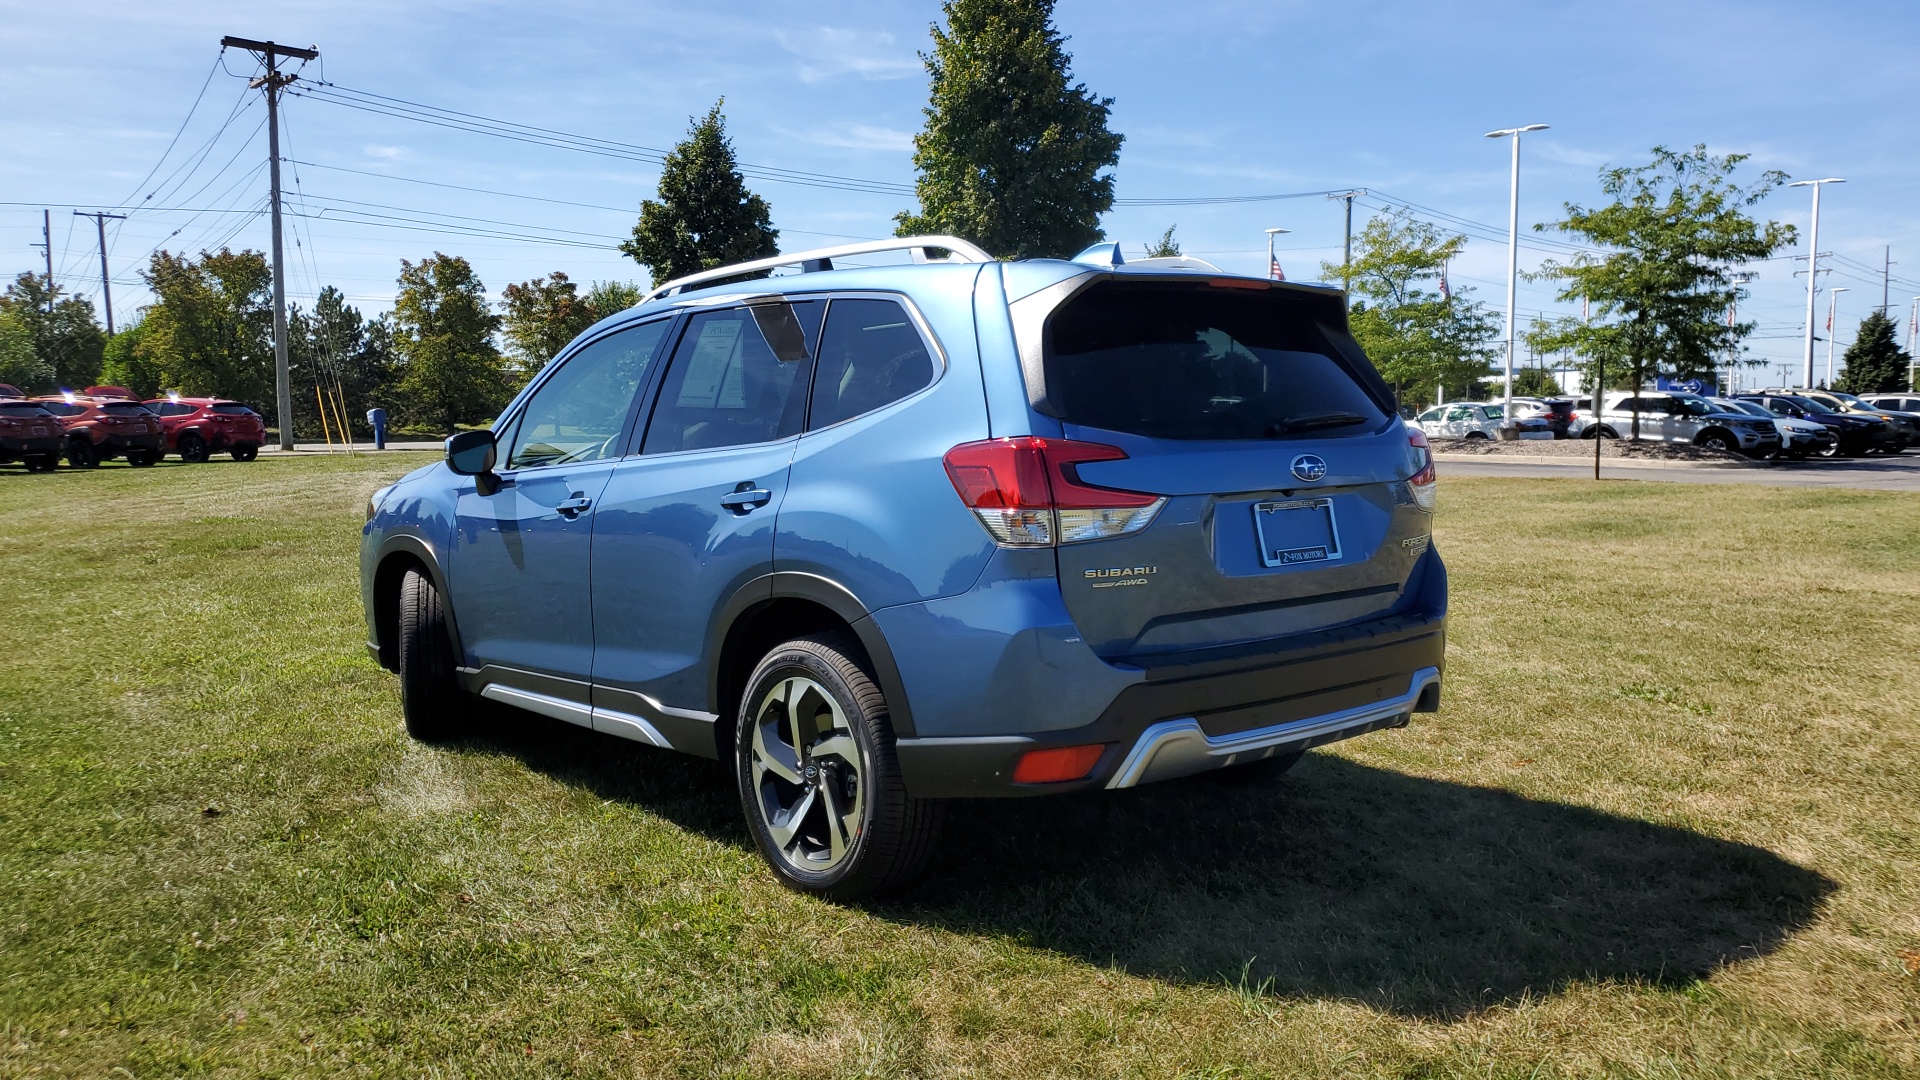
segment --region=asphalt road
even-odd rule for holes
[[[1896,456],[1815,460],[1752,465],[1602,460],[1601,479],[1817,487],[1843,487],[1920,492],[1920,449]],[[1441,476],[1482,476],[1574,479],[1592,479],[1592,458],[1508,458],[1483,455],[1436,453]]]

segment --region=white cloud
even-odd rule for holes
[[[869,80],[889,80],[909,77],[921,71],[921,63],[914,52],[899,45],[895,35],[888,32],[826,27],[801,32],[779,31],[776,36],[782,46],[799,60],[798,71],[803,81],[812,84],[850,75]]]
[[[838,148],[902,152],[911,151],[913,147],[913,133],[862,123],[849,123],[834,127],[793,133],[796,138],[818,145]]]
[[[402,156],[405,152],[404,148],[396,146],[371,144],[363,147],[363,153],[368,157],[384,160],[393,160]]]

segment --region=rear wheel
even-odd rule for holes
[[[431,580],[418,569],[407,570],[401,585],[397,626],[397,654],[403,714],[408,733],[421,741],[443,741],[461,734],[466,727],[468,702],[457,682],[453,649],[441,597]]]
[[[1471,431],[1466,434],[1465,439],[1469,441],[1479,440],[1484,441],[1490,437],[1485,433],[1480,431]]]
[[[1822,446],[1815,452],[1819,457],[1826,458],[1831,458],[1842,456],[1843,452],[1839,442],[1837,441]]]
[[[95,447],[85,439],[77,438],[69,441],[66,457],[70,468],[79,469],[90,469],[98,466],[100,459]]]
[[[208,443],[202,436],[193,432],[188,432],[181,435],[177,442],[177,449],[183,462],[199,463],[208,461],[211,453]]]
[[[127,452],[126,459],[129,465],[135,467],[151,467],[157,462],[159,455],[154,451],[131,450]]]
[[[49,473],[57,469],[60,459],[58,454],[51,453],[28,456],[22,460],[27,472]]]
[[[857,652],[841,638],[826,636],[791,640],[766,654],[748,681],[736,725],[734,762],[744,812],[759,851],[784,885],[838,900],[858,899],[898,887],[919,871],[931,855],[940,817],[940,804],[909,797],[900,775],[886,701],[871,676],[852,658]]]
[[[243,444],[234,445],[231,451],[232,458],[237,462],[251,462],[257,458],[258,446],[254,444]]]

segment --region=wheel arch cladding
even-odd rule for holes
[[[402,535],[394,537],[378,561],[373,583],[374,625],[380,665],[390,671],[398,672],[398,655],[397,630],[402,582],[408,570],[417,570],[426,576],[439,594],[443,615],[457,664],[464,664],[465,656],[448,590],[432,552],[415,538]]]

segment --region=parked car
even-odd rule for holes
[[[1802,460],[1811,454],[1823,457],[1834,457],[1839,451],[1838,440],[1828,428],[1815,422],[1776,414],[1758,403],[1718,397],[1708,399],[1711,404],[1725,411],[1742,412],[1771,420],[1780,434],[1782,441],[1780,456]]]
[[[0,400],[15,399],[24,399],[25,395],[16,387],[11,384],[0,382]]]
[[[106,460],[122,457],[132,466],[145,467],[155,464],[161,458],[164,437],[159,420],[138,401],[45,397],[34,400],[59,420],[65,435],[65,452],[70,468],[91,468]]]
[[[1310,746],[1390,726],[1439,707],[1447,577],[1431,537],[1436,475],[1426,436],[1394,415],[1394,397],[1346,331],[1338,290],[1166,266],[1127,267],[1111,243],[1069,260],[998,261],[960,238],[922,237],[862,243],[727,266],[666,283],[571,343],[485,430],[450,437],[446,457],[371,496],[360,572],[372,655],[399,676],[402,715],[419,738],[456,736],[473,694],[630,739],[729,762],[754,843],[782,882],[837,898],[869,894],[900,884],[930,852],[942,800],[1121,788],[1232,767],[1285,768]],[[930,262],[833,270],[833,262],[906,248]],[[790,264],[808,272],[740,280]]]
[[[1557,398],[1544,399],[1515,397],[1514,404],[1516,417],[1528,419],[1535,418],[1545,420],[1556,439],[1577,438],[1583,426],[1572,400]]]
[[[1838,455],[1857,456],[1898,444],[1892,426],[1886,421],[1868,415],[1841,413],[1808,397],[1767,392],[1737,395],[1737,400],[1757,403],[1778,415],[1817,423],[1829,429],[1836,437]]]
[[[1644,440],[1688,444],[1758,457],[1767,457],[1781,450],[1781,436],[1771,421],[1742,412],[1727,412],[1698,395],[1663,391],[1640,391],[1636,393],[1612,392],[1602,396],[1603,408],[1589,428],[1597,437],[1616,438],[1632,433],[1636,411],[1640,438]]]
[[[1871,405],[1855,395],[1833,390],[1801,391],[1804,396],[1843,413],[1873,416],[1886,420],[1891,424],[1896,437],[1895,444],[1881,448],[1884,453],[1899,453],[1912,446],[1920,445],[1920,415]]]
[[[227,450],[236,462],[254,461],[265,438],[264,420],[257,412],[242,403],[218,398],[170,397],[145,401],[144,406],[159,416],[165,435],[165,451],[178,453],[184,462],[206,462],[216,451]]]
[[[1477,440],[1498,439],[1505,403],[1460,402],[1431,408],[1420,414],[1414,423],[1431,438]],[[1553,438],[1551,420],[1538,416],[1526,416],[1515,422],[1523,438]]]
[[[1908,394],[1878,394],[1876,395],[1863,395],[1862,400],[1872,408],[1920,415],[1920,395]]]
[[[0,463],[21,462],[28,472],[50,472],[56,469],[66,445],[66,436],[59,419],[39,403],[9,398],[0,398]]]

